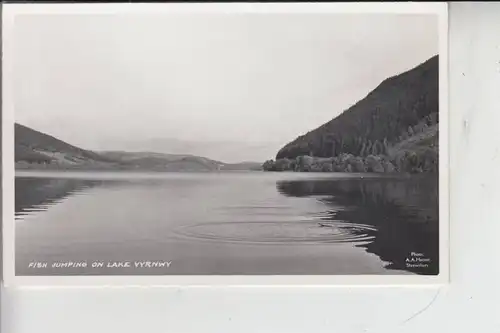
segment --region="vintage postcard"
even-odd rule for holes
[[[2,120],[4,280],[7,285],[310,285],[440,285],[448,282],[448,197],[447,8],[445,3],[295,3],[163,4],[9,4],[3,6]]]

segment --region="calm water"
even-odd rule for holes
[[[437,179],[425,177],[396,177],[346,174],[272,173],[261,172],[137,174],[125,173],[16,173],[16,275],[135,274],[372,274],[438,274],[438,200]],[[426,261],[423,265],[408,264],[413,251]],[[64,263],[73,267],[59,267]]]

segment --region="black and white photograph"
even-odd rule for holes
[[[172,278],[181,283],[193,278],[226,277],[265,277],[324,277],[322,283],[374,277],[380,282],[448,279],[447,102],[446,4],[358,3],[330,6],[330,10],[287,10],[293,6],[211,4],[106,5],[78,5],[86,10],[72,10],[70,5],[4,5],[3,48],[3,136],[4,272],[11,278],[35,278],[112,276]]]

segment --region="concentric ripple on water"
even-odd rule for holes
[[[356,224],[337,221],[320,221],[322,222],[308,221],[280,222],[271,221],[269,222],[220,222],[199,224],[182,227],[174,231],[175,235],[182,238],[222,242],[258,244],[304,244],[327,243],[354,243],[371,241],[375,236],[376,228],[368,225]]]

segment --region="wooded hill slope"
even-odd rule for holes
[[[385,80],[364,98],[327,123],[297,138],[280,149],[276,156],[276,161],[266,161],[265,169],[278,170],[275,164],[285,164],[306,156],[322,160],[326,158],[348,159],[354,157],[365,159],[375,157],[381,160],[382,165],[389,163],[388,170],[417,172],[437,170],[439,107],[439,57],[437,55],[408,71]],[[365,160],[365,169],[370,169]],[[357,169],[353,165],[350,169]],[[334,164],[332,168],[336,172]]]

